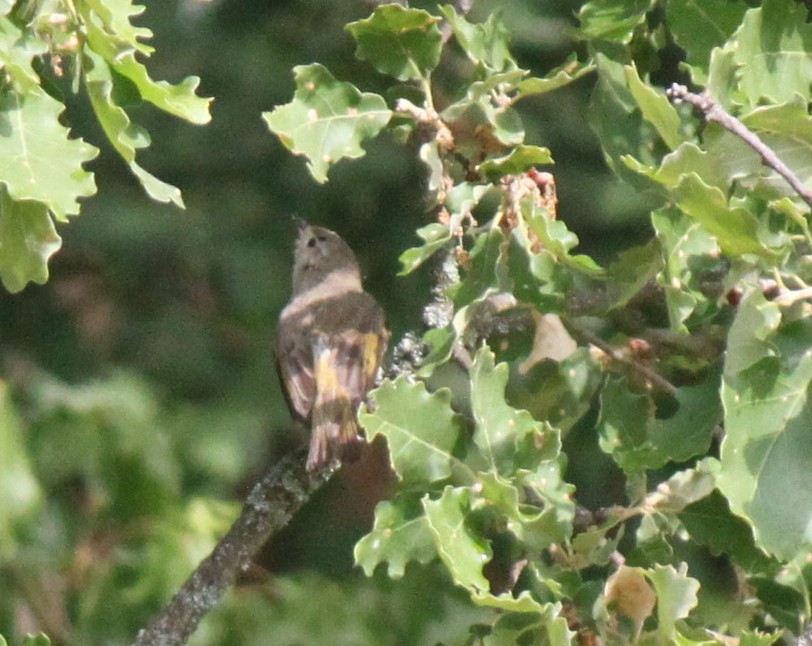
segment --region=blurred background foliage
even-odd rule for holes
[[[201,77],[200,95],[214,97],[211,125],[193,126],[145,106],[130,112],[152,135],[152,146],[138,157],[145,168],[182,189],[187,211],[151,201],[112,151],[80,99],[70,106],[73,131],[103,150],[90,167],[97,174],[98,194],[82,204],[82,215],[59,227],[64,246],[51,262],[51,281],[14,295],[0,291],[0,376],[5,384],[0,407],[0,473],[16,496],[0,505],[0,537],[0,633],[13,638],[26,628],[47,631],[55,641],[126,643],[168,597],[229,523],[252,480],[300,438],[293,435],[274,371],[270,349],[277,315],[289,296],[293,214],[338,231],[357,250],[370,290],[386,308],[395,339],[420,326],[421,305],[428,299],[428,270],[398,278],[398,254],[415,243],[414,230],[427,222],[426,175],[413,150],[380,136],[363,159],[338,164],[325,185],[314,184],[302,159],[291,155],[267,130],[259,114],[289,100],[293,90],[292,66],[316,61],[329,67],[337,77],[376,92],[385,81],[353,55],[355,45],[343,25],[368,15],[374,3],[361,0],[142,0],[147,10],[136,22],[154,31],[151,76],[176,82],[191,74]],[[340,474],[264,552],[261,563],[278,575],[271,580],[252,572],[198,631],[195,643],[428,643],[463,640],[480,610],[439,580],[447,576],[437,566],[410,567],[403,583],[365,577],[352,564],[352,544],[370,528],[372,509],[389,482],[377,461],[369,460]],[[581,239],[580,249],[601,261],[651,234],[645,205],[630,187],[618,183],[606,168],[586,114],[593,75],[520,105],[528,142],[552,149],[562,218]],[[579,49],[570,36],[578,0],[477,0],[469,17],[476,22],[499,10],[513,36],[513,50],[521,66],[540,76]],[[598,465],[590,472],[572,476],[584,492],[610,490]],[[443,62],[452,88],[455,60]],[[22,435],[27,446],[7,446]],[[431,2],[413,2],[411,6],[436,8]]]

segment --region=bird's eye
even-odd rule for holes
[[[317,241],[315,237],[314,238],[310,238],[307,243],[307,246],[311,248],[315,247],[317,243]]]
[[[318,235],[320,236],[317,236],[319,241],[321,242],[325,242],[327,240],[326,236],[322,235]]]

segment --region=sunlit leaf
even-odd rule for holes
[[[514,101],[525,97],[543,94],[567,85],[572,82],[593,71],[595,67],[591,61],[582,63],[573,55],[563,64],[547,73],[544,77],[532,77],[521,80],[517,86],[517,93],[514,97]]]
[[[297,85],[293,101],[262,114],[268,126],[292,152],[306,156],[311,173],[318,182],[325,182],[330,165],[343,158],[358,158],[365,154],[360,145],[363,140],[375,136],[389,121],[391,114],[381,96],[370,93],[361,93],[352,84],[338,81],[320,64],[294,67],[294,73]]]
[[[0,279],[10,292],[17,292],[23,289],[28,282],[45,283],[48,278],[48,259],[61,247],[61,239],[56,232],[53,222],[45,205],[40,203],[27,201],[14,201],[3,191],[0,197]]]
[[[646,572],[647,577],[654,587],[657,595],[658,634],[665,640],[673,639],[676,634],[675,624],[677,620],[687,617],[689,612],[698,604],[697,594],[700,586],[698,581],[687,576],[687,567],[686,563],[681,563],[678,570],[670,565],[664,566],[656,565],[653,569]]]
[[[25,33],[10,20],[4,17],[0,21],[0,65],[8,76],[8,80],[13,84],[15,90],[21,93],[27,92],[40,84],[40,79],[32,67],[32,63],[35,57],[43,55],[47,50],[46,44],[41,40],[35,38],[29,33]]]
[[[388,575],[393,578],[402,578],[407,563],[411,561],[425,563],[436,557],[437,553],[427,519],[419,502],[410,498],[401,497],[391,501],[382,501],[376,506],[374,528],[356,544],[354,552],[356,564],[361,566],[367,576],[371,576],[379,563],[387,563]]]
[[[418,79],[426,79],[439,61],[442,37],[437,23],[440,19],[420,9],[407,8],[397,3],[378,5],[371,17],[348,24],[347,29],[356,41],[357,47],[356,55],[359,59],[368,61],[380,71],[401,80]]]
[[[685,49],[686,61],[691,68],[694,82],[701,84],[706,80],[710,55],[713,48],[722,46],[733,34],[740,25],[748,6],[740,0],[675,0],[666,5],[668,23],[677,43]]]
[[[515,69],[517,65],[510,52],[509,45],[509,33],[504,23],[497,14],[491,13],[485,23],[470,23],[465,17],[458,15],[455,9],[450,5],[444,5],[440,9],[447,21],[448,20],[458,44],[473,62],[482,64],[494,71],[499,72],[509,69]]]
[[[808,431],[812,422],[812,407],[807,396],[812,373],[812,324],[806,319],[783,325],[775,333],[767,305],[761,305],[766,315],[760,316],[751,308],[744,308],[733,338],[745,339],[748,332],[758,342],[746,345],[749,358],[744,362],[737,359],[738,365],[726,362],[722,393],[725,410],[725,436],[721,452],[722,470],[719,477],[719,489],[726,495],[734,512],[750,520],[754,527],[758,545],[779,558],[789,558],[804,546],[812,543],[812,488],[808,476],[808,457],[812,452],[812,435]],[[744,369],[734,369],[747,364],[751,365]]]
[[[532,418],[528,412],[514,409],[505,402],[505,389],[508,378],[508,365],[503,363],[496,366],[493,353],[485,346],[477,352],[470,372],[471,384],[471,404],[475,425],[473,440],[485,459],[488,469],[500,473],[512,473],[517,468],[516,460],[523,460],[519,446],[526,441],[539,446],[543,443],[544,426]]]
[[[387,439],[392,465],[400,480],[416,483],[428,483],[437,481],[450,476],[454,449],[461,431],[461,419],[451,410],[449,392],[445,390],[429,393],[422,382],[411,383],[408,379],[401,377],[393,381],[385,382],[370,394],[371,407],[362,409],[359,415],[359,421],[366,430],[370,440],[380,433]]]
[[[431,257],[439,250],[443,248],[451,239],[451,234],[448,226],[437,223],[431,223],[417,230],[417,235],[423,240],[424,244],[419,247],[413,247],[403,252],[399,258],[402,268],[399,274],[404,275],[409,274]]]
[[[494,181],[505,175],[514,175],[522,173],[537,165],[554,164],[549,149],[543,147],[526,145],[521,145],[512,149],[510,153],[502,157],[488,160],[482,163],[479,168],[490,180]]]
[[[635,27],[644,21],[647,13],[653,4],[653,0],[598,0],[586,3],[582,6],[578,15],[581,23],[580,33],[583,38],[592,39],[603,39],[627,44],[631,39]]]
[[[625,70],[628,87],[638,106],[643,116],[656,130],[665,143],[673,150],[682,143],[683,137],[680,132],[680,119],[674,107],[662,92],[659,92],[641,80],[634,66],[626,66]]]
[[[810,87],[812,83],[812,26],[806,22],[807,6],[788,0],[765,0],[760,7],[748,10],[736,36],[735,59],[738,64],[744,66],[740,86],[752,106],[757,106],[763,97],[778,104],[790,101],[797,92],[806,102],[810,100]]]
[[[110,70],[105,61],[93,54],[88,54],[92,61],[87,74],[87,88],[90,101],[97,118],[113,148],[119,153],[139,180],[149,196],[161,202],[171,202],[184,209],[182,197],[179,189],[158,179],[135,162],[136,150],[148,147],[150,142],[149,134],[130,120],[127,114],[113,99],[113,78]]]
[[[78,198],[89,196],[97,192],[93,176],[82,167],[95,157],[99,150],[79,139],[70,139],[68,130],[58,120],[65,106],[41,90],[32,88],[26,95],[20,95],[8,88],[0,94],[0,166],[0,181],[6,186],[9,196],[15,200],[29,200],[44,203],[59,220],[79,213]]]
[[[753,213],[741,207],[729,206],[721,189],[706,185],[694,172],[685,176],[673,193],[675,199],[679,208],[696,220],[710,233],[716,237],[721,248],[730,255],[738,255],[749,253],[770,257],[772,253],[760,239],[758,221]]]
[[[470,505],[471,491],[467,488],[454,488],[447,486],[438,500],[424,498],[423,504],[429,525],[434,535],[438,553],[451,574],[454,582],[473,592],[489,591],[489,584],[481,569],[493,557],[490,545],[467,526],[467,520],[471,512]]]

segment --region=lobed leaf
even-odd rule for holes
[[[483,65],[488,69],[495,72],[517,69],[517,65],[509,49],[510,35],[500,16],[494,13],[490,14],[484,23],[471,23],[464,16],[458,15],[455,9],[450,5],[444,5],[439,9],[450,25],[457,42],[469,58],[475,63]]]
[[[452,463],[455,459],[453,453],[462,431],[461,418],[456,415],[450,405],[450,392],[444,389],[430,394],[422,382],[413,383],[403,376],[393,381],[387,381],[369,394],[371,405],[363,407],[359,415],[359,421],[366,430],[370,440],[380,433],[387,439],[393,469],[402,481],[410,483],[432,483],[450,476]]]
[[[687,576],[687,564],[681,563],[678,570],[671,565],[665,566],[655,565],[653,569],[646,571],[646,576],[654,587],[657,595],[657,601],[658,633],[663,640],[673,640],[676,636],[676,621],[687,617],[689,613],[698,603],[697,593],[700,587],[699,582]]]
[[[447,486],[438,500],[431,500],[427,495],[423,500],[423,505],[429,525],[434,535],[437,551],[448,569],[455,583],[467,589],[474,594],[489,591],[490,586],[482,571],[483,566],[493,557],[490,545],[467,526],[467,520],[471,513],[471,489],[464,487],[455,488]]]
[[[475,424],[473,440],[483,457],[490,472],[511,475],[526,459],[532,459],[532,455],[524,455],[520,447],[527,443],[531,446],[541,446],[546,429],[544,425],[533,419],[527,411],[516,410],[505,402],[505,389],[508,379],[508,366],[504,362],[496,366],[494,356],[487,346],[483,346],[476,354],[470,372],[471,387],[470,392],[472,412]],[[540,455],[539,451],[532,451],[536,454]]]
[[[645,21],[646,14],[654,4],[653,0],[594,0],[584,4],[581,8],[578,15],[581,24],[579,35],[586,39],[602,39],[626,44],[630,42],[635,28]]]
[[[727,354],[735,356],[737,347],[745,343],[747,361],[726,362],[722,393],[725,410],[726,435],[721,447],[719,487],[728,499],[732,510],[752,522],[758,546],[781,558],[790,558],[812,542],[812,488],[808,476],[808,457],[812,452],[812,436],[808,431],[812,422],[812,410],[808,396],[812,371],[812,323],[807,319],[786,323],[773,332],[774,322],[769,313],[772,306],[755,300],[738,314],[735,327],[731,329],[732,350]],[[755,344],[746,342],[747,336],[758,340]],[[741,367],[753,361],[748,368]]]
[[[351,33],[357,44],[356,56],[360,59],[369,61],[378,71],[404,81],[409,80],[426,79],[439,62],[442,45],[442,37],[437,23],[440,19],[422,10],[405,7],[397,3],[378,5],[371,17],[348,24],[346,28]]]
[[[448,226],[438,223],[431,223],[423,227],[419,228],[416,232],[425,244],[419,247],[413,247],[403,252],[399,258],[402,267],[398,275],[406,275],[412,272],[446,245],[451,239],[451,234]]]
[[[810,99],[810,88],[812,84],[812,26],[806,21],[807,7],[790,0],[765,0],[760,7],[748,10],[740,27],[735,36],[734,56],[736,63],[742,67],[739,86],[751,106],[758,106],[763,98],[774,103],[790,102],[795,94],[800,94],[807,103]]]
[[[748,8],[747,4],[741,0],[678,0],[669,2],[666,6],[668,24],[675,41],[686,51],[686,63],[690,66],[693,82],[700,84],[706,83],[711,52],[716,47],[721,47],[734,33],[739,26]]]
[[[68,215],[79,214],[78,198],[95,194],[96,188],[92,174],[84,170],[83,165],[97,156],[97,149],[81,140],[69,138],[69,131],[58,120],[65,106],[38,88],[33,88],[23,96],[7,89],[0,94],[0,179],[12,200],[29,200],[45,204],[57,219],[66,219]]]
[[[135,162],[136,150],[148,147],[150,142],[149,134],[142,128],[131,122],[125,110],[115,103],[113,98],[114,80],[110,69],[102,59],[93,53],[88,53],[89,63],[86,75],[87,88],[92,108],[110,143],[128,165],[150,197],[161,202],[171,202],[184,209],[182,196],[179,189],[155,177]]]
[[[44,55],[48,49],[46,43],[19,28],[9,18],[4,17],[0,19],[0,64],[12,85],[18,93],[23,94],[35,89],[40,85],[40,80],[31,64],[36,57]]]
[[[419,502],[416,507],[409,498],[402,496],[390,501],[382,501],[375,507],[375,519],[373,529],[356,544],[354,551],[355,563],[363,568],[366,575],[371,577],[378,564],[386,562],[388,567],[388,575],[392,578],[402,578],[407,563],[411,561],[426,563],[436,557],[437,553],[427,519]]]
[[[13,200],[3,191],[0,197],[0,279],[7,290],[13,293],[21,291],[30,282],[42,284],[48,280],[48,260],[61,247],[61,240],[45,205],[37,202]]]
[[[382,97],[371,93],[362,93],[351,84],[336,80],[327,69],[317,63],[306,66],[296,66],[294,71],[297,87],[292,102],[275,108],[272,112],[263,112],[263,117],[269,127],[292,152],[307,157],[310,171],[316,181],[323,183],[327,178],[327,171],[330,165],[343,158],[357,158],[363,156],[364,152],[360,145],[363,140],[375,136],[389,121],[391,113]]]
[[[514,148],[505,156],[490,159],[480,164],[479,169],[489,180],[493,182],[506,175],[517,175],[523,173],[537,165],[554,164],[549,148],[529,145],[519,145]]]

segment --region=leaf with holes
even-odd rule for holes
[[[297,88],[292,102],[275,108],[272,112],[266,112],[262,114],[268,126],[292,152],[307,157],[309,170],[317,182],[325,183],[329,166],[343,158],[358,158],[365,154],[360,144],[363,140],[376,136],[389,121],[391,113],[382,97],[371,93],[362,93],[351,84],[336,80],[326,68],[318,64],[294,67]]]
[[[412,383],[403,376],[393,381],[387,381],[369,394],[370,406],[362,408],[358,418],[371,441],[378,433],[387,439],[392,466],[401,480],[412,483],[431,483],[448,477],[451,473],[451,465],[455,459],[453,452],[462,432],[462,419],[452,411],[450,392],[444,389],[430,394],[422,382]]]

